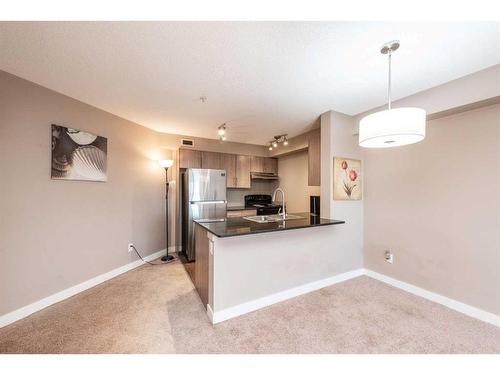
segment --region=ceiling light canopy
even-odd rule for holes
[[[422,109],[413,107],[391,108],[391,59],[392,53],[396,51],[400,45],[399,41],[392,41],[383,45],[380,52],[388,55],[388,62],[389,66],[388,75],[388,109],[365,116],[359,123],[359,145],[363,147],[372,148],[385,148],[406,145],[419,142],[425,138],[426,118],[426,111]]]

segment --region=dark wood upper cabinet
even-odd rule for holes
[[[251,172],[260,172],[260,173],[264,172],[264,160],[265,158],[257,156],[251,156],[251,163],[250,168]]]
[[[236,175],[236,155],[232,154],[228,154],[222,153],[220,156],[220,169],[226,170],[226,184],[227,188],[237,188]]]
[[[321,137],[319,128],[316,132],[311,132],[308,138],[308,186],[320,186],[321,180]]]
[[[244,155],[236,155],[236,187],[241,188],[251,188],[250,168],[251,166],[251,157]]]
[[[266,173],[271,173],[278,174],[278,160],[275,158],[265,157],[267,158],[262,158],[264,159],[263,166],[263,172]]]
[[[270,173],[278,174],[278,162],[276,158],[241,155],[203,151],[184,149],[179,149],[179,168],[190,168],[219,169],[226,170],[226,182],[227,188],[251,188],[251,172]]]
[[[196,150],[184,149],[180,149],[179,152],[179,168],[201,168],[202,165],[201,160],[201,152]]]
[[[201,153],[201,168],[206,169],[223,169],[225,168],[221,168],[221,153],[203,151]]]

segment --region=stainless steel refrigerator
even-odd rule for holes
[[[218,221],[222,221],[226,219],[226,170],[202,169],[188,169],[183,172],[182,180],[183,182],[182,190],[183,202],[182,239],[183,251],[186,257],[190,261],[195,260],[195,239],[194,232],[195,224],[193,220],[208,222]]]

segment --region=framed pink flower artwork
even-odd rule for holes
[[[333,200],[362,200],[362,183],[361,160],[352,159],[335,157],[334,159],[333,174]]]

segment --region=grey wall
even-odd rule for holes
[[[266,147],[262,146],[159,133],[0,70],[0,315],[10,312],[94,277],[115,269],[137,259],[136,255],[127,253],[127,243],[132,242],[146,255],[166,248],[165,227],[165,173],[154,161],[169,155],[175,157],[181,138],[195,138],[195,149],[264,156],[268,154]],[[50,180],[51,123],[88,131],[108,138],[108,183]],[[170,246],[178,244],[176,223],[179,213],[176,200],[178,184],[175,164],[169,171],[171,187],[169,194]]]
[[[163,135],[32,83],[0,71],[0,314],[4,314],[135,260],[126,250],[127,243],[133,241],[146,255],[165,247],[164,224],[164,173],[153,160],[165,148],[176,148],[180,137]],[[344,219],[348,222],[332,231],[329,243],[345,266],[341,272],[360,267],[363,263],[363,237],[365,267],[495,313],[500,313],[500,254],[500,107],[496,105],[429,122],[427,139],[422,143],[395,149],[361,151],[352,132],[358,119],[332,112],[325,113],[321,119],[322,145],[322,216]],[[88,130],[108,138],[108,183],[52,181],[50,177],[50,123]],[[338,202],[331,199],[331,172],[333,155],[364,159],[364,201]],[[395,252],[395,263],[391,266],[383,261],[382,252],[389,248]],[[265,147],[249,146],[243,153],[265,155]],[[216,143],[207,141],[199,149],[216,147]],[[240,147],[227,144],[225,153]],[[170,198],[175,199],[175,185]]]
[[[133,242],[146,255],[165,248],[164,221],[164,173],[149,157],[158,147],[158,135],[153,131],[4,72],[0,72],[0,315],[9,312],[135,260],[135,256],[127,252],[127,242]],[[108,138],[108,183],[50,180],[51,127],[52,123],[86,130]]]
[[[495,105],[427,122],[427,138],[422,142],[409,146],[387,149],[368,149],[364,152],[365,166],[365,208],[364,257],[365,267],[434,292],[496,314],[500,312],[500,105]],[[394,254],[394,265],[384,261],[384,250],[391,250]]]

